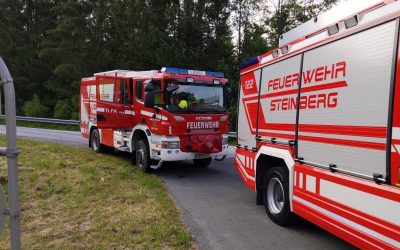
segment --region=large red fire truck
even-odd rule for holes
[[[246,62],[241,69],[241,75],[238,111],[238,142],[235,159],[235,166],[245,184],[256,193],[256,204],[264,205],[268,217],[280,226],[289,224],[294,215],[299,215],[362,249],[400,249],[400,65],[399,42],[400,1],[355,0],[346,2],[282,35],[278,48]]]
[[[83,137],[88,139],[90,147],[98,153],[105,147],[132,153],[132,161],[145,172],[161,167],[163,162],[185,160],[193,160],[196,165],[207,166],[212,159],[223,160],[228,152],[229,100],[230,90],[227,86],[227,80],[222,72],[216,72],[182,69],[166,67],[160,70],[142,71],[134,71],[118,70],[96,73],[93,77],[83,78],[81,82],[80,109],[80,126]]]

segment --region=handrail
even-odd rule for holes
[[[2,214],[8,214],[10,217],[11,250],[20,250],[20,208],[19,201],[18,178],[18,172],[17,157],[20,152],[19,151],[16,144],[16,114],[15,93],[13,80],[7,67],[2,58],[0,56],[0,86],[2,86],[4,91],[5,103],[6,132],[7,142],[7,148],[2,148],[0,154],[7,157],[8,175],[9,201],[9,209],[6,211],[1,211]]]

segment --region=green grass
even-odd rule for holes
[[[80,131],[80,129],[79,125],[73,125],[53,124],[45,123],[35,122],[17,121],[17,126],[26,127],[37,128],[52,129],[59,130],[76,131]],[[0,119],[0,125],[5,125],[5,121],[4,119]]]
[[[21,210],[21,231],[22,249],[184,249],[193,248],[193,241],[191,235],[183,224],[180,213],[171,197],[158,177],[153,175],[145,174],[131,165],[127,157],[109,154],[96,154],[88,149],[70,147],[59,144],[38,142],[20,139],[17,144],[22,152],[18,159],[19,165],[19,179]],[[9,249],[9,230],[7,225],[0,237],[0,249]],[[0,157],[0,180],[3,180],[2,186],[7,189],[4,179],[7,174],[5,157]],[[0,136],[0,146],[5,145],[5,138]]]

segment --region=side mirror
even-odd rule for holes
[[[152,83],[152,81],[148,81],[150,82],[146,83],[144,87],[145,91],[144,102],[144,106],[147,108],[154,108],[155,104],[155,98],[154,87]]]
[[[179,85],[175,84],[170,85],[169,87],[167,87],[166,91],[167,89],[167,92],[171,93],[179,89]]]
[[[154,108],[155,104],[155,93],[152,91],[148,92],[146,92],[144,98],[144,106],[147,108]]]
[[[144,87],[145,92],[150,92],[154,91],[154,86],[152,81],[150,81],[146,83]]]
[[[232,92],[231,88],[227,88],[226,90],[227,102],[226,104],[228,111],[231,105],[232,93]]]

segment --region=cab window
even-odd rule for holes
[[[141,81],[136,81],[136,88],[135,90],[136,94],[136,98],[138,101],[142,101],[143,87],[143,81],[139,80]]]
[[[113,79],[109,79],[103,78],[105,79],[99,79],[99,90],[98,88],[99,94],[99,100],[102,101],[110,102],[114,102],[115,86],[115,80]]]
[[[162,105],[162,96],[161,85],[161,81],[159,80],[153,80],[154,91],[155,95],[155,105],[160,106]]]
[[[125,105],[130,103],[128,91],[127,81],[124,79],[122,80],[120,80],[120,84],[119,89],[120,89],[119,94],[118,103],[123,104]]]

